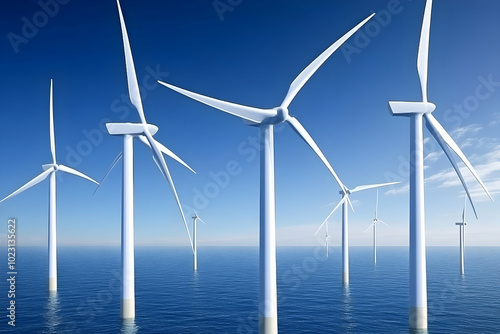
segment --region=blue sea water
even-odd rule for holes
[[[49,295],[47,291],[47,247],[17,247],[16,302],[16,328],[7,325],[8,287],[4,279],[0,287],[1,332],[21,333],[257,333],[258,281],[258,247],[199,247],[199,269],[195,274],[192,269],[192,255],[189,248],[165,247],[137,247],[135,256],[136,278],[136,318],[134,322],[122,322],[119,316],[120,304],[120,249],[116,247],[60,247],[58,253],[58,295]],[[350,247],[350,283],[348,288],[341,286],[341,250],[337,247],[330,248],[330,255],[326,259],[323,247],[278,247],[277,256],[278,301],[279,333],[410,333],[408,326],[408,247],[379,247],[377,265],[372,262],[371,247]],[[429,247],[427,253],[429,333],[500,333],[500,247],[467,247],[466,252],[466,271],[464,276],[459,275],[458,247]]]

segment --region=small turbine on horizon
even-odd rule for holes
[[[465,227],[466,223],[465,219],[466,209],[466,198],[464,198],[464,205],[462,215],[462,221],[454,224],[459,226],[460,250],[460,274],[464,276],[464,257],[465,237]]]
[[[193,270],[196,271],[197,269],[197,221],[199,221],[204,224],[206,224],[198,215],[196,211],[194,211],[194,216],[192,217],[193,221]]]
[[[52,163],[41,165],[44,171],[33,179],[0,201],[0,203],[30,188],[49,177],[49,197],[48,228],[48,287],[49,291],[53,292],[57,291],[57,235],[56,212],[56,173],[59,171],[75,175],[88,180],[97,184],[100,184],[86,175],[76,170],[61,164],[58,164],[56,160],[55,140],[53,110],[53,82],[51,78],[50,93],[50,126],[49,134],[50,136],[50,147],[52,158]]]
[[[259,333],[274,334],[278,332],[277,309],[276,255],[275,220],[275,182],[274,159],[274,126],[286,122],[312,149],[331,173],[344,192],[344,186],[328,161],[310,135],[298,120],[289,114],[288,108],[294,98],[308,80],[316,71],[344,42],[367,22],[374,14],[372,14],[352,29],[329,47],[302,71],[292,82],[284,99],[279,107],[264,109],[241,105],[205,96],[159,81],[159,83],[179,93],[204,104],[241,118],[249,125],[260,127],[260,140],[261,146],[260,155],[260,224],[259,265],[260,284],[259,299]]]
[[[378,189],[377,191],[376,202],[375,215],[375,219],[374,217],[372,224],[364,231],[366,232],[371,228],[373,227],[373,260],[376,265],[376,226],[378,222],[379,222],[387,226],[389,226],[388,224],[379,219],[378,219],[377,215],[378,207]]]
[[[452,156],[452,151],[456,153],[490,198],[493,199],[471,164],[456,143],[432,114],[436,107],[433,103],[428,102],[427,95],[429,46],[432,0],[427,0],[425,8],[418,51],[417,64],[417,70],[420,82],[422,97],[422,102],[399,102],[390,101],[389,106],[393,115],[410,117],[410,194],[409,202],[410,206],[409,223],[410,240],[409,255],[409,328],[414,329],[427,329],[428,325],[427,318],[427,291],[425,233],[424,179],[424,162],[423,119],[425,118],[428,130],[436,140],[446,155],[456,172],[464,188],[477,219],[477,214],[468,189],[461,171]]]
[[[339,202],[330,213],[320,227],[324,224],[335,211],[342,205],[342,269],[342,281],[344,285],[349,285],[349,265],[348,224],[348,208],[345,202],[349,202],[349,198],[350,194],[361,191],[376,188],[396,184],[400,182],[391,182],[389,183],[366,185],[358,186],[351,190],[344,186],[345,192],[338,192],[343,196]]]
[[[122,200],[121,252],[122,268],[121,305],[121,315],[122,319],[135,318],[135,281],[134,258],[134,206],[133,187],[134,183],[133,176],[133,140],[135,136],[152,151],[153,159],[170,186],[174,196],[188,235],[192,250],[193,244],[185,218],[172,178],[162,154],[166,154],[194,172],[191,168],[167,148],[153,138],[159,127],[147,123],[145,117],[128,36],[119,0],[117,0],[118,9],[122,33],[126,67],[129,96],[132,103],[137,110],[141,123],[107,123],[106,127],[110,135],[123,136],[123,150],[113,162],[105,177],[113,167],[121,158],[123,159]]]
[[[325,235],[325,243],[326,253],[326,257],[328,257],[329,253],[329,244],[328,240],[331,236],[328,231],[328,222],[326,219],[319,227],[315,233],[316,236],[318,232],[319,232],[322,226],[325,225],[326,234]]]

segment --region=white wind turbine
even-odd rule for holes
[[[50,92],[50,147],[52,158],[52,163],[41,165],[44,171],[33,179],[0,201],[0,203],[28,189],[49,177],[49,210],[48,214],[49,218],[48,225],[48,264],[49,268],[48,287],[51,292],[57,291],[57,251],[56,196],[56,173],[59,171],[69,173],[91,181],[98,184],[95,180],[76,170],[61,164],[58,164],[56,160],[55,141],[53,111],[53,82],[51,79]]]
[[[331,236],[329,235],[328,228],[328,221],[325,220],[321,226],[319,227],[315,233],[316,236],[317,234],[320,230],[324,223],[325,225],[325,231],[326,229],[325,239],[326,257],[328,257],[329,253],[329,245],[328,240]]]
[[[422,96],[422,102],[389,102],[390,109],[394,116],[410,116],[410,269],[409,324],[410,328],[421,329],[427,329],[427,296],[425,235],[424,200],[423,129],[423,118],[426,118],[426,126],[443,150],[454,168],[466,192],[477,219],[477,214],[463,176],[452,156],[452,151],[456,153],[488,195],[492,199],[485,186],[468,160],[458,146],[432,114],[436,106],[428,101],[427,96],[428,56],[432,0],[428,0],[425,9],[418,52],[417,69],[420,81]]]
[[[288,107],[301,88],[330,55],[342,45],[346,40],[366,23],[375,14],[372,14],[352,29],[327,49],[301,72],[292,83],[281,105],[271,109],[264,109],[246,106],[220,100],[205,96],[159,81],[163,85],[184,95],[200,102],[241,118],[251,125],[260,127],[261,156],[260,203],[260,244],[259,271],[260,275],[259,312],[259,333],[277,333],[277,304],[276,271],[275,217],[274,149],[274,135],[273,131],[274,125],[287,122],[298,135],[312,148],[334,177],[343,190],[343,185],[325,157],[310,135],[296,118],[289,115]]]
[[[466,223],[465,219],[466,207],[466,203],[464,200],[464,206],[462,214],[462,221],[455,224],[459,226],[460,234],[459,232],[460,244],[460,274],[464,276],[464,256],[465,236],[465,227]]]
[[[387,226],[390,226],[378,218],[377,213],[378,215],[378,189],[377,192],[376,201],[375,218],[374,217],[373,222],[365,231],[365,232],[369,230],[369,229],[373,227],[373,260],[376,265],[376,226],[378,222],[379,222]]]
[[[131,51],[125,24],[119,1],[117,1],[123,39],[128,85],[129,95],[132,103],[138,111],[141,123],[106,123],[109,134],[123,136],[124,143],[123,155],[122,222],[121,244],[122,248],[121,256],[122,262],[121,314],[121,318],[135,318],[135,289],[134,256],[134,228],[133,173],[133,138],[136,137],[152,150],[153,158],[158,167],[170,185],[185,226],[192,248],[193,246],[187,225],[175,187],[162,153],[166,154],[191,170],[193,170],[172,152],[152,137],[158,131],[158,127],[147,123],[144,114]],[[121,153],[113,163],[111,169],[121,157]]]
[[[197,268],[197,221],[199,221],[204,224],[206,224],[197,214],[195,210],[194,215],[192,218],[193,220],[193,268],[196,272]]]
[[[342,197],[338,204],[334,208],[320,226],[320,227],[325,224],[332,214],[342,205],[342,269],[342,281],[344,285],[349,285],[349,261],[348,228],[348,208],[345,202],[349,202],[349,196],[353,193],[361,191],[390,185],[400,183],[398,182],[392,182],[388,183],[367,185],[358,186],[351,190],[344,186],[345,192],[339,191]]]

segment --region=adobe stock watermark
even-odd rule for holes
[[[24,15],[21,19],[21,25],[19,33],[11,32],[7,33],[7,37],[16,55],[20,50],[20,46],[26,44],[38,35],[39,31],[49,23],[50,19],[54,18],[59,12],[62,5],[68,4],[71,0],[39,0],[37,3],[40,9],[33,14],[30,19]]]
[[[259,134],[255,135],[250,135],[236,146],[236,150],[238,154],[238,158],[229,160],[221,170],[215,172],[211,171],[208,174],[211,180],[203,185],[201,188],[195,187],[192,189],[193,197],[190,205],[181,204],[185,209],[190,211],[197,210],[201,210],[207,207],[214,198],[218,197],[220,193],[230,185],[232,179],[242,173],[246,165],[250,164],[258,157],[260,152],[263,148],[263,145],[261,144]],[[274,126],[274,133],[280,133],[285,127],[284,123]]]
[[[404,8],[400,0],[389,0],[385,9],[378,11],[374,17],[370,20],[359,30],[352,36],[350,40],[342,44],[341,50],[348,64],[351,63],[353,55],[361,53],[371,42],[375,38],[386,28],[390,25],[394,16],[400,14],[404,9]],[[406,0],[411,1],[413,0]]]
[[[66,153],[65,162],[72,167],[76,167],[82,163],[83,159],[91,155],[95,148],[101,145],[104,139],[104,136],[108,134],[105,124],[114,121],[109,118],[102,118],[98,123],[97,127],[90,129],[84,129],[80,132],[85,139],[80,140],[75,146],[66,145],[65,149]],[[154,68],[148,65],[144,68],[147,74],[139,81],[139,88],[141,97],[143,102],[147,98],[148,93],[156,89],[159,85],[157,80],[164,80],[170,73],[164,72],[160,69],[160,65],[157,64]],[[113,100],[110,105],[110,109],[120,120],[124,120],[130,115],[131,111],[135,112],[136,108],[131,103],[128,94],[122,93],[120,97]]]
[[[236,7],[240,5],[244,1],[242,0],[214,0],[212,3],[213,7],[217,14],[221,23],[225,19],[224,15],[228,12],[233,12]]]

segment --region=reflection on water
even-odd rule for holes
[[[139,328],[135,323],[135,319],[124,319],[123,318],[122,323],[121,333],[128,334],[133,334],[137,333]]]
[[[58,331],[57,329],[61,322],[61,319],[60,310],[61,312],[59,298],[57,292],[50,292],[47,299],[47,302],[45,306],[45,312],[44,316],[46,320],[46,327],[48,333],[57,333]]]
[[[410,329],[410,334],[427,334],[429,333],[427,329]]]
[[[351,297],[349,285],[344,285],[343,288],[342,309],[343,313],[342,318],[343,319],[345,324],[346,333],[350,333],[350,330],[354,329],[355,325],[355,321],[353,317],[352,310]]]

